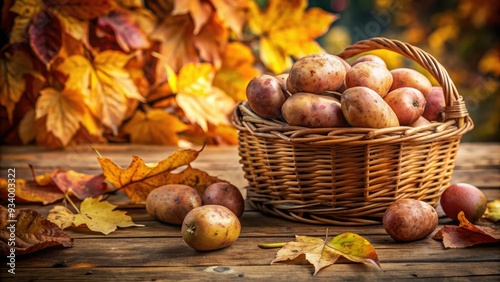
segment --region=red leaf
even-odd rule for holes
[[[109,187],[104,181],[104,177],[102,174],[98,175],[91,175],[80,173],[71,170],[66,172],[59,172],[52,176],[52,180],[63,193],[66,193],[70,191],[78,198],[82,200],[89,197],[95,197],[103,194],[112,190]]]
[[[34,16],[32,23],[29,28],[29,39],[31,47],[39,59],[45,64],[49,64],[58,53],[62,45],[61,25],[59,20],[53,13],[46,11],[42,11]]]
[[[70,237],[55,224],[44,218],[36,211],[29,209],[10,209],[0,206],[0,253],[4,256],[14,255],[16,256],[30,253],[53,246],[74,247],[74,240]],[[13,233],[16,237],[11,237]],[[11,251],[15,248],[15,252]]]
[[[131,49],[143,49],[149,47],[149,43],[147,38],[143,31],[139,27],[133,19],[129,11],[122,9],[117,9],[104,16],[99,17],[98,24],[102,26],[109,26],[114,32],[117,42],[122,49],[126,52],[130,52]]]
[[[105,14],[109,12],[114,8],[112,0],[47,0],[44,2],[56,2],[53,4],[58,6],[58,7],[69,15],[78,19],[85,20],[93,19]]]

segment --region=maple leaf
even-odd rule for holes
[[[228,30],[224,26],[222,22],[216,14],[212,14],[207,23],[203,27],[199,33],[194,38],[194,43],[199,52],[201,59],[205,61],[210,62],[217,68],[220,68],[221,62],[221,55],[225,49],[228,38]]]
[[[214,5],[217,13],[223,22],[239,37],[241,37],[243,27],[246,21],[248,14],[248,0],[211,0],[212,5]]]
[[[157,163],[147,164],[139,156],[133,156],[132,161],[128,167],[124,169],[109,159],[101,156],[97,150],[98,159],[106,179],[111,184],[117,189],[123,189],[124,192],[131,201],[136,203],[145,202],[148,194],[157,187],[168,184],[181,184],[188,185],[196,189],[201,195],[207,185],[224,180],[214,177],[203,171],[192,168],[190,165],[197,157],[201,151],[197,151],[189,149],[180,149],[175,151],[165,159]],[[173,171],[184,166],[188,167],[178,173],[173,173]]]
[[[493,201],[488,203],[487,205],[487,209],[484,215],[485,218],[494,222],[496,222],[500,220],[500,199],[497,199]]]
[[[21,255],[35,252],[39,250],[55,246],[74,247],[74,240],[70,237],[56,225],[48,220],[43,218],[39,213],[34,210],[28,209],[10,209],[0,206],[0,253],[5,256],[10,255],[13,247],[15,250],[15,255]],[[15,247],[10,244],[12,234],[15,234]],[[13,223],[15,228],[12,229]]]
[[[54,59],[59,52],[62,46],[62,41],[61,24],[58,17],[57,17],[52,13],[48,11],[43,11],[38,13],[33,17],[32,22],[29,28],[29,38],[30,44],[34,52],[41,61],[47,65]]]
[[[0,58],[0,105],[6,107],[9,123],[12,123],[15,106],[20,100],[26,88],[26,82],[24,78],[25,75],[31,73],[30,69],[33,67],[32,62],[28,55],[22,51],[17,51],[12,54],[5,52]]]
[[[123,126],[123,131],[131,136],[130,137],[132,143],[148,144],[173,145],[177,146],[179,139],[177,133],[189,128],[185,124],[180,121],[177,116],[168,113],[160,109],[151,109],[145,113],[141,111],[136,111],[132,119]]]
[[[54,206],[49,212],[47,216],[47,219],[57,225],[60,229],[65,229],[73,225],[73,221],[75,216],[67,207],[61,206]]]
[[[36,103],[36,119],[39,119],[47,115],[46,124],[47,132],[51,132],[62,142],[63,146],[67,145],[80,127],[80,123],[83,119],[86,110],[84,101],[85,101],[84,93],[76,89],[69,89],[65,88],[61,92],[53,88],[46,88],[40,91],[40,96]]]
[[[42,0],[16,0],[10,10],[12,12],[18,14],[14,20],[14,24],[10,33],[9,43],[12,44],[24,42],[28,39],[26,32],[28,27],[31,23],[33,17],[43,9],[43,4]]]
[[[479,244],[492,243],[496,243],[500,242],[500,232],[496,229],[488,227],[477,226],[468,221],[463,211],[460,211],[457,217],[460,223],[460,226],[448,225],[443,226],[432,238],[436,240],[442,240],[445,248],[464,248]]]
[[[115,9],[109,13],[98,18],[98,24],[102,26],[109,26],[114,32],[118,45],[127,53],[132,50],[149,48],[150,44],[147,37],[139,27],[133,19],[131,14],[128,10],[122,9]]]
[[[62,10],[69,15],[78,19],[84,20],[88,20],[96,18],[102,15],[106,14],[116,7],[112,0],[53,0],[55,6],[57,6]]]
[[[75,55],[68,58],[58,66],[58,70],[69,76],[65,84],[83,91],[85,104],[88,105],[93,115],[102,120],[102,123],[112,129],[115,136],[118,131],[118,127],[125,117],[127,110],[127,99],[135,99],[144,102],[144,98],[138,91],[130,75],[124,67],[131,57],[121,52],[109,50],[97,54],[92,63],[84,57],[79,55]]]
[[[202,27],[205,25],[213,11],[210,3],[204,2],[197,0],[174,0],[174,8],[171,13],[173,15],[181,15],[189,13],[192,18],[194,23],[194,27],[193,32],[194,34],[198,34]]]
[[[311,8],[305,11],[307,4],[307,0],[298,0],[288,1],[270,0],[264,12],[262,12],[256,2],[249,1],[249,15],[248,24],[253,33],[260,36],[260,57],[263,63],[271,70],[275,73],[281,73],[290,67],[292,63],[291,56],[298,58],[310,54],[324,52],[322,48],[314,39],[324,34],[328,29],[330,25],[337,17],[318,8]]]
[[[187,116],[190,122],[198,124],[205,132],[208,130],[208,122],[214,125],[225,125],[229,124],[227,116],[232,110],[235,104],[234,100],[217,87],[211,86],[215,72],[213,66],[207,63],[189,63],[182,68],[177,77],[172,75],[173,71],[168,71],[168,64],[166,67],[169,74],[169,84],[171,85],[172,91],[177,92],[176,99],[179,106],[185,113],[190,113]]]
[[[213,81],[213,85],[221,89],[236,101],[242,101],[246,100],[246,87],[251,79],[255,78],[261,72],[253,65],[255,61],[251,49],[247,46],[239,42],[234,42],[229,44],[228,44],[222,58],[222,64],[220,69],[216,73]]]
[[[297,259],[302,256],[310,263],[314,266],[315,270],[313,275],[317,274],[321,269],[335,263],[340,256],[342,256],[352,261],[368,264],[373,264],[380,268],[376,251],[368,241],[359,235],[352,233],[342,233],[327,242],[320,238],[296,235],[296,241],[286,243],[277,253],[276,257],[271,263]],[[262,247],[267,246],[264,243]]]

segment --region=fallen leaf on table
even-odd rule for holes
[[[104,177],[102,174],[98,175],[91,175],[77,172],[73,170],[70,170],[66,172],[57,172],[54,176],[50,177],[60,190],[64,193],[69,193],[75,195],[78,199],[82,200],[91,197],[95,197],[106,193],[112,191],[111,187],[108,186],[104,181]]]
[[[462,210],[458,215],[460,226],[448,225],[443,226],[433,237],[433,239],[442,240],[445,248],[464,248],[479,244],[492,243],[500,242],[500,234],[499,230],[492,228],[474,225],[467,220]]]
[[[297,259],[302,256],[315,267],[314,275],[324,267],[334,264],[340,256],[342,256],[352,261],[368,264],[373,264],[379,268],[380,266],[376,252],[372,245],[365,238],[353,233],[344,233],[335,237],[327,242],[320,238],[305,236],[296,236],[296,241],[286,243],[278,252],[275,259],[271,263]]]
[[[100,232],[107,235],[114,231],[119,227],[145,226],[141,225],[135,224],[130,216],[126,215],[125,211],[114,210],[117,206],[105,201],[101,201],[102,196],[94,198],[86,198],[80,205],[80,210],[68,199],[70,202],[78,212],[77,214],[73,214],[68,208],[61,206],[57,206],[50,210],[47,218],[62,229],[75,225],[75,226],[86,225],[91,231]]]
[[[39,185],[34,181],[28,181],[24,179],[17,178],[15,182],[15,199],[16,203],[29,202],[39,202],[45,205],[53,203],[64,198],[64,194],[59,190],[55,184]],[[9,197],[8,196],[8,188],[9,188],[7,179],[0,178],[0,202],[7,202]]]
[[[111,160],[103,157],[96,151],[98,155],[98,159],[106,179],[110,183],[117,189],[121,189],[133,203],[145,202],[148,194],[154,189],[160,186],[168,184],[181,184],[188,185],[196,189],[201,195],[207,185],[217,182],[223,182],[219,178],[212,176],[205,172],[191,167],[190,163],[196,159],[203,148],[199,151],[188,149],[181,149],[174,151],[171,155],[157,163],[150,164],[146,163],[139,156],[133,156],[130,164],[125,170]],[[188,167],[178,173],[173,173],[173,171],[184,166]]]
[[[486,212],[485,212],[484,216],[485,218],[494,222],[496,222],[500,220],[500,199],[497,199],[493,201],[488,203]]]
[[[10,210],[0,205],[0,251],[4,257],[11,254],[11,248],[15,248],[15,255],[21,255],[35,252],[39,250],[54,246],[73,247],[74,243],[73,239],[53,223],[48,220],[43,218],[38,212],[30,209],[22,209]],[[15,236],[14,240],[11,239],[11,232],[14,232]]]

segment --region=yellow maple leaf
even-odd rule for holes
[[[36,103],[36,114],[35,118],[39,119],[46,116],[46,128],[48,132],[51,132],[62,142],[63,146],[67,145],[80,127],[80,122],[83,118],[85,110],[84,96],[80,91],[72,89],[63,89],[61,92],[53,88],[46,88],[40,91],[40,96]]]
[[[67,207],[61,206],[54,206],[49,212],[47,216],[47,219],[52,222],[56,224],[59,228],[64,229],[69,227],[73,225],[73,221],[75,216]]]
[[[211,0],[212,5],[214,5],[217,13],[224,23],[239,37],[241,37],[243,27],[245,23],[248,16],[248,6],[249,0]]]
[[[11,31],[10,36],[9,43],[12,44],[23,42],[27,40],[27,29],[31,22],[33,17],[39,12],[43,9],[43,4],[42,0],[16,0],[10,10],[18,15],[14,19],[14,24]]]
[[[216,73],[213,81],[213,85],[221,89],[236,101],[242,101],[246,100],[246,87],[251,79],[255,77],[260,73],[258,69],[254,67],[254,57],[250,48],[242,43],[238,42],[235,42],[228,44],[224,54],[223,55],[222,66]]]
[[[265,11],[261,11],[257,3],[250,1],[249,6],[249,15],[248,24],[253,33],[260,36],[260,57],[263,63],[271,70],[275,73],[281,73],[288,69],[291,65],[292,61],[290,56],[297,58],[310,54],[324,52],[323,48],[314,40],[318,37],[324,34],[328,29],[330,25],[338,16],[324,11],[318,8],[311,8],[306,11],[307,4],[307,0],[296,0],[290,1],[270,0]]]
[[[171,15],[180,15],[189,13],[193,20],[194,24],[194,28],[193,33],[198,34],[202,27],[205,25],[213,11],[210,3],[204,2],[197,0],[174,0],[174,8]]]
[[[139,156],[133,156],[132,161],[128,167],[124,169],[109,159],[103,157],[96,151],[98,155],[98,159],[106,179],[110,183],[117,189],[122,189],[127,196],[131,201],[136,203],[145,202],[148,194],[157,187],[168,184],[181,184],[188,185],[196,189],[201,195],[208,184],[223,181],[203,171],[192,168],[190,164],[195,160],[201,151],[186,149],[180,149],[175,151],[166,158],[157,163],[145,163]],[[188,167],[179,173],[173,173],[173,171],[186,165]]]
[[[32,72],[32,61],[26,53],[22,51],[17,51],[12,54],[8,53],[4,53],[4,56],[0,57],[0,104],[6,108],[8,116],[9,122],[12,122],[15,106],[19,101],[26,88],[26,82],[23,76]]]
[[[177,133],[189,128],[185,124],[180,121],[177,116],[168,113],[160,109],[151,109],[145,113],[141,111],[137,110],[131,120],[124,125],[123,130],[125,133],[129,134],[132,143],[148,144],[171,145],[177,146],[179,140]]]
[[[124,67],[130,58],[130,56],[118,51],[107,50],[97,55],[92,62],[80,55],[75,55],[65,59],[63,63],[58,66],[58,70],[69,76],[65,84],[77,89],[82,89],[84,96],[84,101],[91,111],[94,116],[101,120],[103,124],[110,127],[116,135],[119,126],[125,117],[127,112],[127,99],[135,99],[144,102],[144,97],[140,94],[129,73]]]

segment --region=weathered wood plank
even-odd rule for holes
[[[383,263],[381,271],[372,266],[357,264],[336,264],[323,269],[316,275],[312,277],[313,269],[312,265],[290,265],[284,264],[241,266],[229,264],[219,265],[187,267],[177,267],[173,266],[161,267],[109,267],[103,268],[91,267],[37,268],[32,267],[22,268],[17,268],[15,275],[0,273],[1,281],[44,281],[48,278],[65,281],[71,280],[100,281],[190,281],[194,282],[203,281],[272,281],[311,281],[377,281],[388,279],[392,281],[419,278],[428,281],[448,279],[459,280],[476,281],[498,281],[500,277],[500,270],[497,262],[455,262],[451,263]]]

